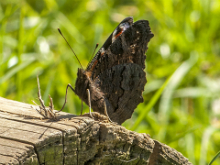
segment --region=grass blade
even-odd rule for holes
[[[211,165],[220,155],[220,150],[216,155],[211,161],[208,165]]]

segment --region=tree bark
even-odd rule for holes
[[[81,165],[85,164],[98,165],[118,165],[116,164],[125,165],[158,165],[162,164],[169,165],[173,164],[182,165],[190,165],[191,163],[180,153],[166,145],[150,138],[150,136],[146,134],[130,131],[119,125],[113,123],[109,123],[105,118],[96,113],[93,113],[94,119],[87,116],[78,116],[62,112],[59,113],[57,121],[46,119],[42,119],[42,116],[30,106],[37,108],[36,106],[6,99],[0,97],[0,164],[27,164],[36,165],[41,164],[50,165],[59,165],[63,164],[68,165]]]

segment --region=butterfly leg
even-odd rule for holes
[[[90,91],[91,90],[87,89],[88,97],[89,109],[89,113],[91,118],[95,118],[92,116],[91,109],[91,102],[90,95]]]
[[[83,101],[81,99],[81,114],[82,116],[83,108]]]
[[[71,84],[68,84],[66,88],[65,101],[62,107],[58,112],[62,111],[64,108],[67,101],[67,96],[69,86],[74,93],[75,93],[75,91],[73,87],[72,88]]]
[[[104,102],[104,110],[105,114],[108,118],[108,119],[112,124],[112,122],[108,114],[107,109],[106,102]]]

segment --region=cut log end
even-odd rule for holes
[[[89,164],[96,164],[115,165],[120,164],[139,165],[144,164],[149,165],[164,164],[191,165],[191,163],[180,153],[166,145],[152,139],[147,134],[143,134],[130,131],[121,126],[114,123],[109,123],[107,118],[94,114],[95,120],[90,118],[85,115],[81,116],[77,116],[62,112],[58,116],[59,121],[42,120],[40,115],[32,108],[30,104],[27,104],[5,99],[0,97],[0,132],[0,164],[53,164],[57,165],[64,164],[74,164],[78,165]]]

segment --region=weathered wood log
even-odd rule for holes
[[[180,153],[166,145],[152,139],[147,134],[143,134],[130,131],[119,125],[107,122],[107,120],[92,119],[86,116],[77,116],[63,112],[59,113],[58,120],[54,121],[43,119],[41,115],[30,106],[32,105],[6,99],[0,97],[0,164],[32,164],[36,165],[40,164],[51,165],[69,164],[78,165],[89,164],[118,165],[116,164],[131,165],[135,164],[142,165],[157,165],[162,164],[169,165],[173,164],[182,165],[190,165],[191,163]],[[93,116],[98,116],[95,112]]]

